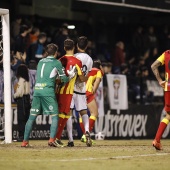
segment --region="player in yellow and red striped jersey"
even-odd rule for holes
[[[74,66],[76,67],[77,73],[69,82],[57,90],[57,98],[59,110],[59,116],[58,129],[56,134],[56,138],[59,145],[63,145],[62,144],[60,140],[62,132],[70,115],[69,116],[71,102],[73,94],[75,81],[76,81],[77,75],[79,78],[81,82],[85,81],[88,79],[83,75],[82,70],[82,62],[74,56],[74,44],[73,40],[69,39],[66,39],[64,42],[64,48],[67,54],[59,59],[64,67],[65,67],[65,70],[69,70]]]
[[[103,72],[103,71],[100,60],[97,60],[93,62],[93,67],[91,71],[88,75],[88,79],[86,83],[86,92],[87,102],[87,106],[90,112],[89,125],[89,132],[91,132],[94,126],[95,121],[98,116],[98,109],[97,104],[95,98],[95,94],[98,88],[104,73]],[[82,130],[83,134],[85,133],[84,126],[82,122],[82,118],[79,119],[80,126]],[[85,136],[83,136],[82,139],[83,142],[85,140]]]
[[[158,129],[154,140],[153,140],[152,144],[157,150],[161,150],[162,148],[160,141],[161,138],[166,128],[170,121],[170,50],[167,50],[153,63],[151,67],[154,74],[159,83],[159,84],[164,90],[164,95],[165,105],[164,110],[166,111],[166,115],[165,118],[161,119],[163,120],[161,121]],[[161,66],[164,65],[165,67],[165,80],[164,82],[160,76],[158,68],[160,66]]]

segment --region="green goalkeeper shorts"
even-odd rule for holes
[[[51,97],[43,96],[45,97],[40,96],[42,97],[38,96],[34,96],[33,99],[31,109],[30,114],[45,114],[49,115],[54,114],[58,114],[58,104],[55,97]]]

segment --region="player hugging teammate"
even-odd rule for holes
[[[91,76],[96,78],[92,80],[94,84],[94,87],[91,86],[88,95],[90,94],[90,99],[91,107],[89,107],[92,115],[89,120],[87,113],[86,88],[86,81],[89,86],[88,80],[89,74],[92,69],[93,62],[90,56],[85,52],[87,48],[88,41],[87,37],[83,36],[78,38],[77,47],[78,53],[74,54],[75,46],[73,40],[67,38],[64,42],[64,50],[66,51],[66,55],[65,55],[58,60],[56,60],[58,47],[54,44],[49,44],[45,51],[47,57],[42,59],[38,64],[37,73],[37,78],[35,86],[34,94],[30,116],[25,129],[24,140],[21,146],[25,147],[29,145],[29,136],[32,129],[33,124],[38,114],[47,114],[52,116],[52,122],[50,130],[50,137],[48,145],[54,147],[62,147],[64,146],[60,139],[61,139],[62,132],[67,122],[67,126],[69,141],[67,146],[71,147],[74,146],[72,132],[72,118],[71,120],[72,111],[74,108],[78,111],[81,116],[82,120],[82,127],[84,130],[84,140],[87,146],[92,146],[92,141],[90,136],[90,132],[94,125],[95,120],[98,114],[96,104],[93,95],[96,91],[98,87],[100,81],[102,77],[102,72],[97,69],[93,70],[93,74],[96,74]],[[101,67],[101,63],[98,63],[99,67]],[[56,97],[55,94],[55,89],[56,91]],[[90,129],[89,126],[89,121],[90,123]]]

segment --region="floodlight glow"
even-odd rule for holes
[[[75,25],[68,25],[67,28],[70,29],[75,29]]]

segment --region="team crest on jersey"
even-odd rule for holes
[[[53,106],[51,104],[49,107],[49,110],[53,110]]]

